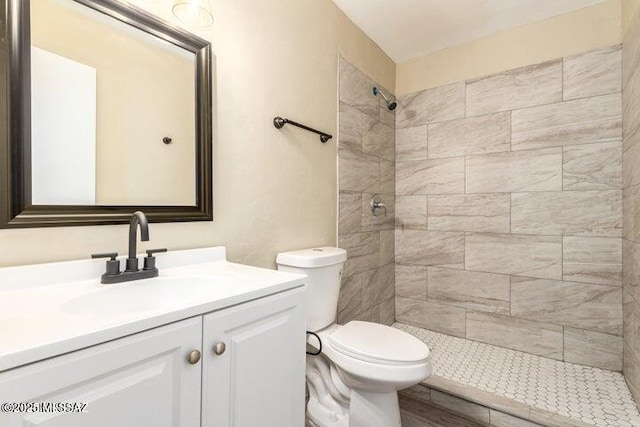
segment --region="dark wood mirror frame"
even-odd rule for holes
[[[128,223],[131,213],[136,210],[143,210],[151,222],[213,221],[212,180],[212,109],[211,46],[209,42],[150,15],[142,10],[115,0],[73,0],[79,3],[103,13],[191,52],[196,55],[196,142],[196,206],[75,206],[31,205],[31,171],[30,40],[30,0],[0,0],[3,6],[0,10],[0,25],[4,29],[0,36],[0,123],[0,228],[19,228],[115,224]]]

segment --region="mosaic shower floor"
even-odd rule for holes
[[[568,363],[442,334],[395,322],[394,327],[414,335],[429,346],[433,359],[434,375],[526,404],[593,425],[610,427],[640,426],[640,415],[622,374],[601,369]]]

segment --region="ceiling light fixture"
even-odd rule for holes
[[[174,16],[182,23],[190,27],[201,28],[205,28],[210,26],[213,24],[214,20],[210,3],[210,0],[175,0],[172,10]]]

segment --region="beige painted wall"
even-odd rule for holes
[[[195,67],[195,55],[70,0],[39,0],[31,2],[31,30],[32,44],[45,50],[97,69],[96,189],[96,203],[103,205],[195,205],[195,84],[193,78]],[[170,136],[175,142],[166,146],[162,141],[163,136]]]
[[[395,64],[341,13],[330,0],[211,0],[216,21],[210,32],[199,33],[211,41],[216,58],[215,71],[215,99],[214,188],[215,222],[156,224],[151,225],[151,242],[143,247],[166,247],[173,249],[226,245],[230,260],[263,266],[273,266],[276,253],[280,251],[336,243],[337,156],[336,139],[322,145],[317,136],[289,127],[279,131],[272,126],[272,117],[282,115],[312,125],[335,135],[337,131],[337,102],[338,57],[339,53],[390,90],[394,89]],[[0,266],[81,258],[87,258],[91,253],[117,250],[124,254],[127,246],[127,226],[48,228],[0,231]]]
[[[621,0],[607,0],[609,1],[552,18],[491,35],[462,45],[446,49],[398,64],[396,79],[396,93],[400,95],[463,80],[471,79],[519,67],[598,48],[614,45],[621,42]],[[627,3],[640,3],[640,0],[622,0]]]

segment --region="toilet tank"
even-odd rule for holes
[[[279,253],[276,260],[278,270],[306,275],[307,311],[307,330],[313,332],[318,331],[334,323],[336,318],[343,266],[347,258],[347,252],[343,249],[332,247],[321,247],[308,249]]]

